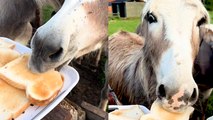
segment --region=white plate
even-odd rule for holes
[[[55,107],[62,101],[75,86],[78,83],[79,79],[79,75],[77,71],[73,68],[69,66],[64,66],[60,71],[60,72],[64,77],[64,82],[63,87],[56,98],[49,104],[46,106],[41,107],[37,106],[31,106],[21,115],[17,118],[15,119],[18,120],[39,120],[43,118],[46,115]],[[9,42],[16,44],[15,50],[16,50],[22,54],[27,53],[31,53],[31,49],[28,48],[7,38],[5,38],[1,37],[0,39],[2,39]]]
[[[135,105],[109,105],[108,108],[111,109],[128,109],[134,106]],[[140,105],[139,106],[141,110],[142,110],[144,114],[146,114],[150,113],[149,109],[144,106]]]

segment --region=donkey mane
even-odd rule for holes
[[[113,49],[115,51],[111,53],[110,52],[109,62],[109,69],[108,76],[109,82],[111,86],[118,95],[118,97],[121,101],[124,104],[135,103],[139,103],[147,105],[149,105],[156,99],[155,95],[156,77],[154,74],[152,63],[150,63],[149,57],[142,57],[141,54],[143,54],[144,40],[140,37],[137,35],[133,33],[129,33],[122,31],[114,35],[109,38],[109,49]],[[144,66],[143,62],[146,62],[146,66]],[[140,71],[143,69],[147,69],[148,70]],[[117,82],[113,80],[117,80],[119,82]],[[114,56],[119,56],[117,57],[112,57]],[[119,41],[120,42],[115,42],[115,41]],[[124,52],[119,52],[119,51],[123,51]],[[130,50],[131,48],[131,51],[127,51]],[[141,91],[136,91],[139,90]]]

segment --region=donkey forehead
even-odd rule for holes
[[[199,17],[204,16],[208,17],[208,13],[204,6],[202,4],[200,0],[149,0],[145,6],[144,8],[143,15],[145,15],[148,11],[151,12],[152,12],[158,17],[162,16],[163,17],[166,19],[166,17],[173,19],[171,18],[186,20],[191,18],[189,17],[194,17],[192,18],[198,17],[197,19],[201,19]],[[185,16],[188,18],[180,18],[183,17]]]
[[[145,6],[143,11],[143,15],[144,17],[147,13],[148,12],[153,13],[156,17],[159,23],[161,23],[163,25],[165,37],[169,39],[172,38],[178,38],[176,39],[183,37],[187,39],[192,36],[192,32],[200,19],[204,17],[207,18],[207,22],[209,22],[209,18],[208,13],[204,6],[202,4],[200,0],[149,0]],[[160,29],[159,25],[153,25],[150,29],[152,30],[156,28],[158,28]]]

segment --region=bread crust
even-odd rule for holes
[[[15,44],[11,43],[12,42],[8,42],[2,39],[0,39],[0,48],[7,48],[14,49],[15,48]]]
[[[0,59],[1,57],[0,62],[0,67],[1,67],[15,59],[19,57],[20,55],[20,53],[16,51],[9,48],[1,48],[0,46]]]

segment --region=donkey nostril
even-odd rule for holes
[[[194,87],[193,92],[190,98],[190,101],[196,101],[196,100],[198,96],[197,97],[197,92],[195,88]]]
[[[161,84],[158,89],[158,93],[159,95],[158,96],[159,98],[166,97],[166,93],[165,88],[163,84]]]
[[[60,47],[60,49],[56,51],[56,52],[49,55],[49,57],[51,60],[55,60],[56,59],[62,54],[63,50],[64,49]]]

